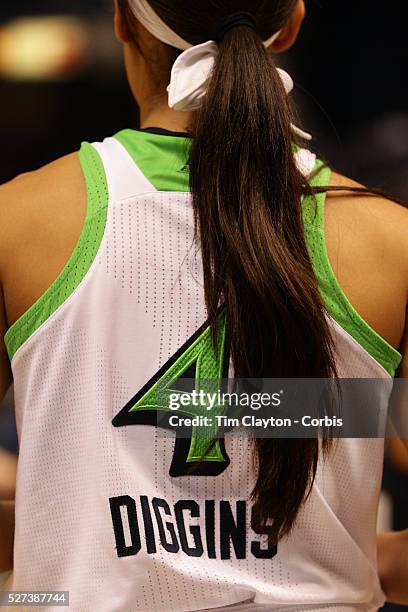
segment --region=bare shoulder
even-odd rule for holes
[[[351,187],[362,187],[357,183],[339,174],[333,173],[331,179],[331,185],[344,186],[345,191],[329,192],[326,200],[325,213],[325,230],[328,255],[338,280],[352,303],[364,318],[395,347],[399,347],[405,322],[405,315],[408,293],[408,209],[384,197],[347,191]]]
[[[342,192],[333,192],[328,195],[326,213],[328,221],[336,221],[332,225],[337,225],[337,233],[341,229],[348,231],[343,233],[343,238],[354,243],[354,248],[358,250],[358,245],[365,246],[371,246],[373,254],[392,261],[397,266],[407,283],[408,289],[408,208],[387,198],[367,193],[360,194],[346,191]],[[337,173],[332,173],[331,185],[337,185],[347,187],[363,187],[358,183]]]
[[[53,162],[35,171],[19,175],[11,181],[0,186],[0,248],[29,229],[32,236],[34,230],[50,221],[55,225],[56,217],[63,215],[66,217],[70,208],[76,204],[79,199],[84,196],[85,187],[77,153],[72,153]]]
[[[9,325],[51,284],[68,260],[81,232],[86,214],[86,187],[77,152],[57,160],[35,171],[21,175],[8,183],[0,186],[0,278],[4,291]]]
[[[367,221],[371,216],[373,221],[382,219],[388,226],[398,222],[408,223],[408,209],[404,206],[395,202],[389,198],[383,197],[368,193],[364,193],[360,194],[347,191],[348,188],[356,187],[360,188],[365,186],[353,180],[333,171],[330,183],[333,186],[344,186],[345,191],[333,192],[329,194],[328,198],[332,206],[336,205],[341,207],[347,209],[347,213],[352,212],[355,214],[367,217]]]

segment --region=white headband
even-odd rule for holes
[[[169,107],[179,111],[191,111],[200,108],[202,99],[205,95],[207,87],[218,52],[218,44],[214,41],[210,41],[194,46],[177,35],[159,16],[153,9],[147,0],[130,0],[129,3],[136,18],[153,36],[162,42],[183,51],[176,60],[172,68],[170,84],[167,89],[169,96]],[[279,74],[282,80],[286,93],[289,94],[293,88],[293,81],[289,74],[278,68]],[[311,140],[311,135],[292,125],[292,131],[304,139]],[[279,37],[280,31],[274,34],[262,44],[267,48]]]

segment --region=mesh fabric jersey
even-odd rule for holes
[[[201,255],[194,242],[194,224],[186,162],[189,142],[185,135],[152,130],[125,130],[97,144],[84,143],[79,154],[88,192],[87,216],[76,247],[61,274],[39,300],[6,332],[6,344],[12,363],[20,451],[16,499],[15,566],[8,587],[14,590],[69,590],[71,610],[84,612],[107,611],[179,612],[223,607],[250,600],[244,609],[370,611],[382,606],[383,597],[376,571],[376,515],[381,481],[384,441],[380,439],[341,439],[325,463],[320,463],[312,493],[299,514],[294,531],[275,548],[269,546],[265,535],[252,532],[250,495],[254,482],[249,439],[226,435],[201,465],[200,473],[189,474],[189,466],[201,454],[197,440],[180,440],[156,426],[152,388],[163,373],[176,378],[198,364],[216,372],[217,362],[211,351],[205,313]],[[338,284],[328,260],[324,236],[324,193],[314,202],[305,198],[302,203],[307,244],[335,340],[337,365],[340,377],[382,378],[389,387],[402,357],[357,314]],[[307,177],[319,163],[311,152],[299,149],[296,160]],[[328,185],[331,171],[324,167],[313,179],[314,184]],[[387,411],[387,393],[377,397],[381,410]]]

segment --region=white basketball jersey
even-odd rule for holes
[[[188,473],[192,440],[178,440],[175,433],[161,431],[146,413],[130,421],[117,416],[156,380],[159,372],[171,367],[188,349],[200,351],[206,318],[200,253],[194,242],[194,227],[185,151],[188,144],[184,136],[150,131],[126,130],[100,143],[82,145],[80,156],[88,191],[88,210],[82,234],[67,265],[50,288],[7,332],[6,339],[14,377],[17,425],[20,444],[16,499],[15,566],[8,588],[15,590],[69,590],[69,610],[84,612],[178,612],[238,606],[246,610],[330,610],[341,612],[376,610],[384,601],[376,570],[375,526],[383,462],[383,439],[341,439],[326,462],[320,463],[312,493],[300,512],[293,533],[270,548],[265,535],[252,531],[250,494],[254,484],[250,440],[226,434],[212,461],[204,461],[200,473]],[[320,195],[316,215],[311,202],[304,201],[305,230],[312,261],[333,328],[339,372],[343,377],[382,378],[390,383],[401,356],[358,316],[335,280],[324,246],[324,195]],[[315,155],[300,150],[296,159],[306,176],[315,167]],[[323,169],[320,180],[326,185],[330,174]],[[388,397],[377,398],[385,412]]]

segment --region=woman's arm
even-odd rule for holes
[[[9,358],[8,357],[4,341],[4,336],[8,328],[7,322],[6,311],[2,287],[0,278],[0,403],[1,403],[12,382],[12,376]],[[0,262],[0,268],[1,266],[1,260]]]
[[[14,501],[0,501],[0,573],[12,570],[13,568],[13,556],[14,534]]]
[[[14,501],[4,501],[0,500],[0,573],[6,571],[11,570],[13,566],[14,521]],[[11,371],[9,361],[4,343],[4,335],[7,328],[7,324],[2,290],[0,284],[0,402],[2,401],[12,381]]]
[[[378,533],[377,540],[378,570],[382,587],[387,597],[387,602],[403,605],[408,605],[408,529],[397,532]],[[403,358],[398,373],[398,377],[408,379],[408,316],[406,316],[405,329],[403,339],[400,348]],[[400,409],[408,410],[407,402],[403,399],[404,405]],[[408,439],[404,439],[403,441],[408,450]],[[401,396],[405,398],[405,392]]]
[[[16,455],[0,447],[0,500],[13,500],[15,496],[16,477],[17,459]]]
[[[398,532],[378,533],[377,540],[378,566],[379,575],[382,587],[386,595],[388,602],[403,605],[408,605],[408,529]]]

